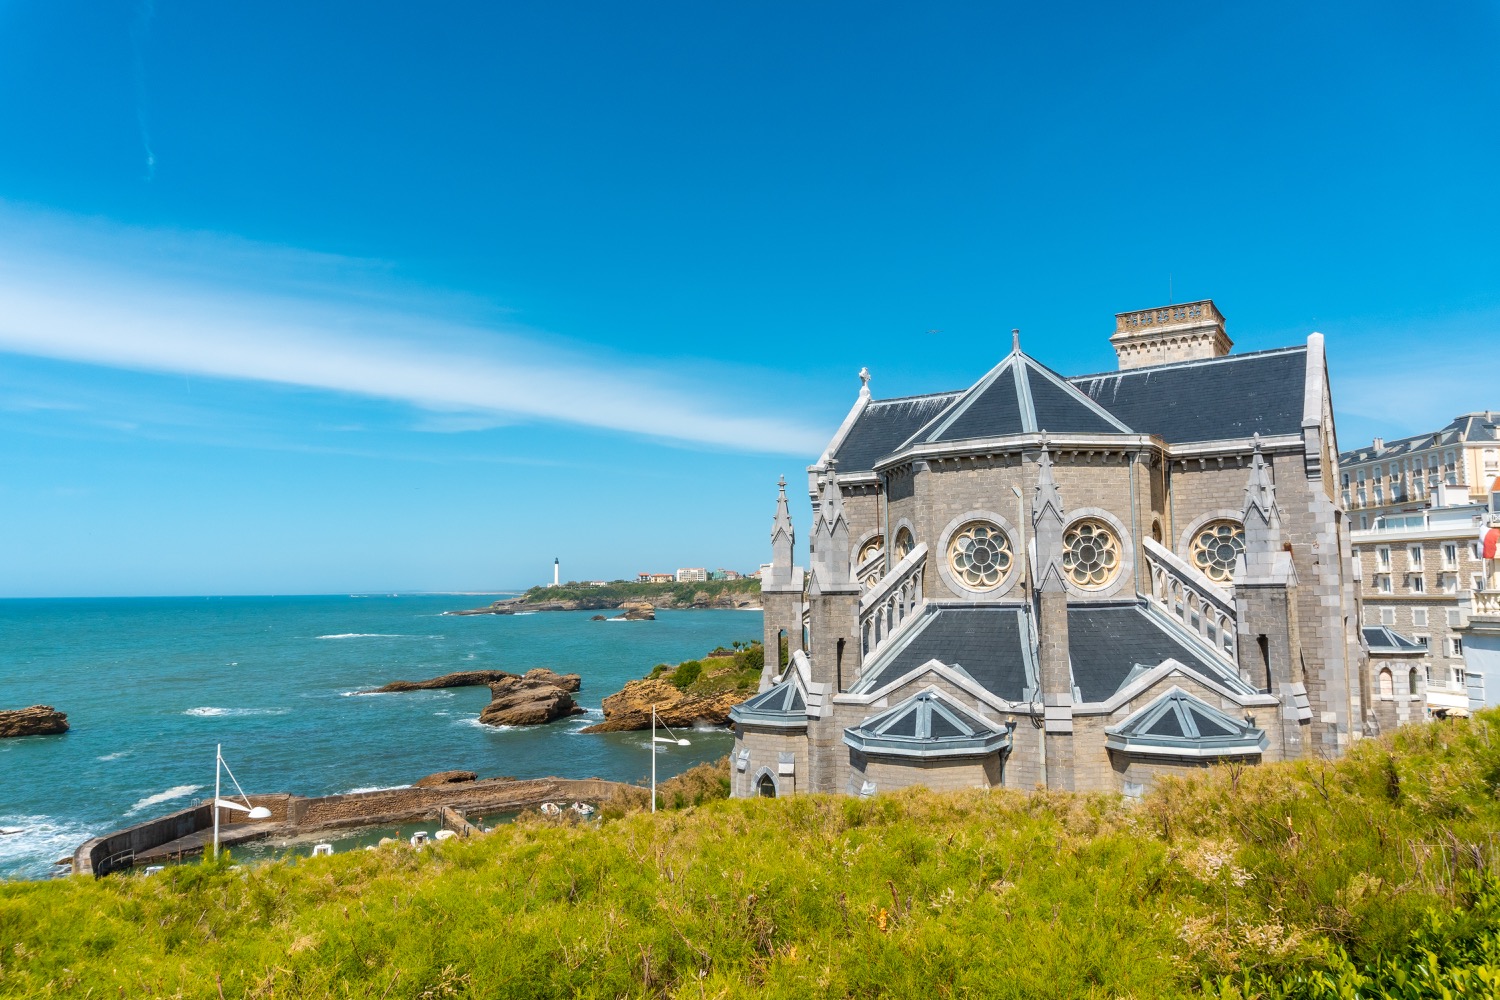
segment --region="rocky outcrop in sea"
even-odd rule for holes
[[[70,730],[66,714],[55,710],[51,705],[34,705],[20,710],[0,710],[0,738],[61,734]]]
[[[571,696],[582,687],[579,674],[559,674],[544,668],[536,668],[521,676],[501,671],[472,671],[453,673],[423,681],[396,681],[362,694],[378,694],[460,687],[489,686],[492,701],[480,713],[479,722],[496,726],[535,725],[584,712]]]
[[[727,725],[730,709],[744,699],[745,695],[731,691],[708,695],[699,695],[682,691],[668,681],[661,679],[642,679],[629,681],[621,691],[602,700],[605,721],[585,728],[582,732],[591,733],[644,730],[650,728],[653,703],[658,723],[675,728],[692,726],[696,724]]]

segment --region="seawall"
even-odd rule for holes
[[[395,789],[318,797],[304,797],[281,793],[248,796],[252,805],[265,807],[273,813],[269,819],[252,822],[228,822],[241,814],[225,812],[221,815],[220,844],[229,845],[274,837],[300,836],[332,830],[391,825],[418,819],[438,819],[445,808],[465,813],[511,811],[534,807],[548,801],[599,801],[633,785],[593,778],[583,779],[544,778],[523,780],[489,779],[451,786]],[[211,837],[213,814],[208,801],[89,840],[74,851],[72,872],[100,876],[141,863],[200,854]]]

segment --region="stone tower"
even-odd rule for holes
[[[783,665],[780,655],[781,640],[784,634],[788,645],[787,656],[802,645],[804,571],[794,565],[795,535],[785,492],[786,481],[783,476],[779,481],[779,493],[771,534],[773,561],[761,568],[761,586],[763,613],[764,663],[760,685],[762,691],[769,689],[782,671]]]
[[[810,576],[808,588],[811,682],[809,686],[809,762],[815,779],[812,791],[831,792],[838,790],[839,758],[846,753],[842,741],[842,727],[831,713],[831,698],[858,675],[861,651],[858,626],[860,587],[852,571],[848,520],[835,474],[831,468],[822,484],[822,490],[811,541]],[[829,708],[823,713],[817,706]]]
[[[1047,787],[1072,790],[1074,786],[1073,717],[1072,677],[1069,646],[1068,596],[1063,577],[1063,533],[1065,518],[1061,497],[1053,475],[1050,455],[1044,438],[1038,464],[1038,477],[1032,515],[1036,552],[1035,608],[1038,640],[1039,684],[1043,703],[1044,761]]]
[[[1172,362],[1220,357],[1229,353],[1232,344],[1225,331],[1225,319],[1210,299],[1196,302],[1116,314],[1116,331],[1110,339],[1117,352],[1119,368],[1123,370]]]
[[[1243,509],[1245,548],[1233,580],[1238,626],[1237,648],[1241,676],[1265,693],[1274,694],[1281,703],[1284,760],[1299,757],[1308,751],[1304,731],[1311,721],[1312,713],[1299,653],[1297,578],[1291,553],[1283,541],[1281,519],[1271,467],[1265,462],[1257,434]]]

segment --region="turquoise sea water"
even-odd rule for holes
[[[0,827],[22,827],[23,834],[0,837],[0,878],[41,877],[86,838],[179,808],[212,792],[215,743],[247,791],[315,795],[403,785],[435,771],[466,768],[482,775],[599,777],[633,781],[650,773],[650,744],[643,733],[581,735],[578,730],[601,717],[600,701],[659,662],[674,663],[762,633],[758,611],[662,611],[655,622],[591,622],[591,611],[452,618],[441,611],[487,604],[494,596],[405,595],[352,597],[0,600],[0,708],[49,704],[68,714],[72,730],[63,736],[0,740]],[[590,713],[546,726],[495,730],[476,721],[489,696],[484,687],[358,697],[354,693],[398,679],[422,679],[459,670],[498,669],[520,673],[535,666],[583,675],[579,701]],[[691,748],[661,745],[657,757],[659,778],[728,752],[732,738],[724,730],[690,733]]]

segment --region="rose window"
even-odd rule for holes
[[[864,543],[859,550],[856,562],[856,566],[862,566],[869,560],[883,551],[883,536],[876,535]]]
[[[903,527],[898,531],[895,541],[894,555],[897,561],[905,558],[914,549],[914,540],[910,529]]]
[[[1100,521],[1086,520],[1071,525],[1064,533],[1063,569],[1076,586],[1085,590],[1099,590],[1109,585],[1118,574],[1121,560],[1119,542],[1111,529]]]
[[[1230,521],[1215,521],[1199,529],[1193,537],[1190,548],[1190,559],[1193,566],[1217,584],[1229,584],[1232,580],[1238,558],[1243,553],[1245,546],[1244,530],[1240,524]]]
[[[1010,541],[999,527],[989,522],[975,521],[964,525],[955,532],[949,545],[948,556],[950,568],[959,582],[969,589],[983,591],[996,589],[1009,573],[1012,563]]]

